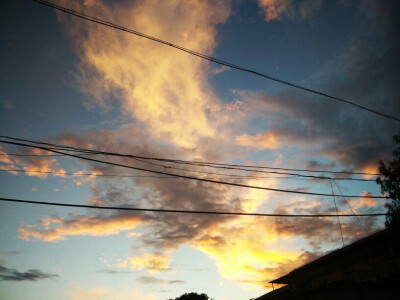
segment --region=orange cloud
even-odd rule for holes
[[[46,178],[49,174],[41,172],[56,172],[51,175],[55,176],[64,177],[65,175],[65,170],[61,168],[58,164],[57,160],[53,157],[39,157],[42,155],[48,155],[53,153],[39,149],[31,149],[33,150],[26,151],[20,154],[26,154],[39,155],[39,156],[20,156],[10,157],[0,150],[0,154],[5,154],[0,156],[0,163],[6,164],[6,166],[0,166],[1,169],[18,169],[22,167],[26,172],[26,176],[35,176],[41,178]],[[19,173],[11,171],[9,172],[15,175]]]
[[[18,168],[15,164],[7,154],[8,153],[3,152],[1,146],[0,147],[0,170],[6,170],[10,173],[14,175],[18,175],[18,172],[12,171],[18,169]],[[2,165],[3,164],[5,165]]]
[[[249,135],[247,134],[243,134],[239,136],[236,137],[236,141],[239,145],[258,149],[278,149],[277,135],[271,132],[266,132],[264,133],[260,133],[254,136]]]
[[[39,149],[32,149],[24,152],[20,154],[28,154],[37,155],[39,156],[16,156],[11,159],[7,156],[0,161],[8,165],[5,168],[17,169],[22,167],[26,172],[26,176],[35,176],[41,178],[46,178],[49,174],[41,172],[56,172],[51,175],[55,176],[64,177],[65,175],[65,170],[60,167],[57,161],[54,157],[41,157],[40,155],[48,155],[53,153]]]
[[[155,253],[147,253],[140,256],[125,259],[125,260],[116,266],[120,268],[124,268],[128,267],[132,269],[147,269],[149,273],[157,273],[168,270],[170,269],[169,258],[165,255],[157,252]]]
[[[113,93],[120,100],[121,108],[124,113],[141,122],[154,138],[172,143],[182,147],[195,147],[199,138],[213,136],[218,132],[210,117],[221,109],[221,103],[212,92],[207,80],[209,68],[208,62],[164,45],[142,38],[93,24],[75,22],[75,26],[70,26],[70,20],[66,24],[75,41],[82,62],[79,80],[81,89],[92,97],[91,105],[95,104],[105,108],[109,106],[106,98]],[[115,4],[110,8],[101,1],[93,2],[88,10],[92,14],[125,26],[202,53],[211,53],[216,46],[216,25],[225,21],[229,15],[229,5],[224,1],[219,1],[217,6],[210,1],[161,1],[156,5],[151,1],[141,1],[126,7]],[[68,6],[76,5],[68,2]]]
[[[67,220],[60,218],[51,218],[49,217],[39,220],[38,225],[25,225],[18,228],[19,235],[18,237],[24,240],[28,240],[31,236],[37,239],[49,242],[56,242],[61,240],[65,240],[67,236],[83,235],[96,236],[105,236],[117,234],[122,231],[131,230],[142,224],[142,220],[137,216],[117,216],[106,219],[103,219],[99,217],[94,217],[78,216],[71,220]]]
[[[378,174],[379,172],[378,173],[378,168],[377,164],[370,164],[366,166],[362,169],[362,172],[373,174]],[[364,178],[369,179],[375,176],[373,175],[363,175]]]
[[[372,198],[360,198],[356,199],[349,199],[349,204],[352,208],[354,210],[358,211],[359,209],[367,207],[368,208],[374,207],[381,203],[378,202],[378,201]],[[363,191],[365,192],[362,192],[361,196],[369,196],[373,195],[369,192]]]
[[[291,2],[290,0],[259,0],[258,2],[260,7],[262,8],[264,13],[265,13],[265,20],[268,22],[274,20],[280,20],[282,16],[282,15],[286,13]]]
[[[82,175],[89,173],[86,171],[82,170],[74,173],[74,176],[78,176],[78,178],[74,178],[73,180],[76,185],[79,186],[83,184],[84,183],[90,183],[93,185],[94,182],[97,176],[102,174],[102,172],[98,170],[94,170],[89,174],[92,174],[88,176],[84,176]],[[79,176],[83,176],[82,177],[79,178]]]

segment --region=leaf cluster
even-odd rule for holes
[[[212,300],[212,299],[208,297],[205,293],[199,294],[192,292],[190,293],[186,293],[180,296],[175,298],[176,299],[168,299],[171,300]]]
[[[400,224],[400,220],[399,215],[400,211],[400,134],[393,137],[395,142],[399,147],[393,151],[394,160],[386,163],[382,161],[379,162],[379,171],[381,175],[376,180],[377,184],[381,185],[381,192],[386,194],[388,198],[392,199],[391,203],[384,204],[388,210],[387,212],[385,225],[388,227],[398,227]]]

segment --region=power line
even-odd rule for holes
[[[280,189],[264,187],[235,183],[196,177],[192,176],[183,175],[160,171],[153,170],[137,167],[106,161],[96,159],[63,152],[42,146],[32,145],[15,142],[0,140],[0,143],[4,143],[9,144],[27,147],[40,149],[64,155],[94,162],[116,166],[126,168],[158,174],[165,175],[204,182],[216,184],[226,185],[244,188],[250,188],[278,192],[298,194],[331,197],[335,195],[323,193],[317,193],[307,192],[296,190],[292,190]],[[366,198],[389,198],[386,196],[358,195],[354,195],[352,196],[347,196],[345,197]]]
[[[79,177],[83,176],[102,177],[120,177],[125,178],[123,177],[132,178],[148,178],[169,179],[177,179],[179,178],[168,176],[162,176],[140,175],[134,175],[112,174],[108,174],[86,173],[71,173],[67,172],[47,171],[26,170],[20,169],[0,169],[0,172],[13,172],[30,173],[49,174],[53,174],[67,176],[74,176]],[[245,176],[235,175],[235,177],[224,177],[226,178],[218,177],[221,179],[278,179],[285,179],[300,180],[300,178],[291,177],[275,176]],[[228,174],[219,174],[225,176]]]
[[[163,40],[139,32],[95,17],[90,16],[56,4],[41,0],[32,0],[38,3],[55,9],[63,12],[83,19],[89,21],[119,30],[157,42],[174,48],[209,61],[235,69],[268,79],[295,88],[302,90],[348,104],[381,116],[400,122],[399,118],[375,110],[359,104],[312,89],[305,87],[268,75],[249,69],[200,53]]]
[[[16,199],[6,198],[0,198],[0,201],[12,202],[21,203],[41,205],[58,206],[68,207],[85,208],[95,209],[112,210],[138,211],[143,212],[177,213],[192,214],[222,215],[248,216],[267,217],[286,217],[291,218],[300,217],[309,218],[332,217],[337,217],[337,215],[327,214],[273,214],[255,213],[233,212],[208,211],[190,210],[161,209],[143,208],[130,207],[120,206],[99,206],[78,204],[74,204],[54,202],[36,201]],[[372,214],[359,214],[358,217],[376,217],[388,215],[395,215],[388,213],[374,213]],[[342,214],[341,217],[354,217],[354,215],[350,214]]]
[[[353,214],[355,214],[358,221],[360,225],[366,233],[367,235],[368,233],[368,232],[364,225],[363,225],[361,221],[358,217],[356,213],[352,208],[348,202],[345,197],[344,197],[339,185],[338,184],[334,179],[333,181],[337,187],[339,191],[342,196],[343,199]]]
[[[145,163],[164,168],[168,168],[172,169],[209,175],[226,176],[241,178],[275,178],[279,179],[284,177],[279,176],[273,177],[251,176],[252,175],[241,176],[243,175],[220,173],[210,172],[181,168],[153,163],[145,160],[133,158],[137,161]],[[292,173],[275,171],[267,171],[253,170],[238,168],[223,168],[226,169],[239,170],[243,171],[268,174],[287,175],[292,176],[289,178],[298,177],[302,177],[306,179],[330,180],[332,177],[322,176],[308,175],[296,173]],[[10,154],[10,156],[37,157],[65,157],[65,155],[57,154],[49,154],[45,155],[35,154],[20,154],[22,155],[14,154]],[[354,181],[375,182],[375,179],[355,178],[347,178],[335,177],[334,180],[349,181]],[[79,154],[82,155],[96,155],[96,153],[88,154]],[[3,153],[2,155],[7,155],[7,153]]]
[[[343,248],[344,246],[344,242],[342,228],[341,224],[338,210],[336,202],[336,197],[335,199],[334,192],[332,182],[332,180],[329,180],[332,192],[334,203],[336,211],[338,221],[340,232]]]
[[[306,169],[282,168],[278,167],[262,166],[249,165],[229,164],[209,162],[201,162],[182,160],[164,158],[150,157],[104,151],[92,150],[45,142],[41,142],[32,140],[0,135],[0,138],[4,138],[13,140],[26,142],[53,147],[57,150],[75,151],[80,153],[106,155],[130,158],[134,159],[151,160],[172,163],[193,165],[194,166],[203,166],[212,168],[216,168],[238,170],[252,172],[258,171],[252,169],[260,169],[281,170],[285,171],[308,172],[329,173],[336,174],[359,175],[377,176],[381,174],[374,173],[341,171],[314,170]],[[295,175],[297,176],[301,174],[280,173],[276,173],[278,174]],[[325,179],[330,177],[316,176],[316,178]],[[357,179],[354,180],[367,181],[364,179]],[[346,180],[339,178],[334,178],[338,180]],[[253,168],[250,170],[245,168]],[[264,172],[268,174],[272,172]],[[308,175],[300,175],[303,176],[310,176]]]
[[[66,155],[56,154],[28,154],[10,153],[0,153],[0,156],[4,156],[21,157],[62,157]],[[83,155],[97,155],[94,153],[90,153],[92,154],[87,153],[89,154],[80,154]]]

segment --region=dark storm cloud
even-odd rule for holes
[[[376,165],[380,159],[389,159],[394,146],[392,142],[392,136],[400,132],[400,126],[398,122],[356,108],[346,104],[301,91],[291,89],[277,95],[259,95],[255,105],[265,106],[267,115],[272,114],[274,119],[279,121],[268,124],[270,130],[276,133],[281,140],[297,146],[311,148],[318,150],[318,154],[331,157],[339,161],[343,165],[358,169],[371,165]],[[364,20],[354,34],[351,42],[344,51],[328,62],[309,81],[308,85],[325,92],[357,103],[400,118],[400,61],[398,55],[400,51],[400,40],[396,37],[400,35],[400,22],[396,12],[400,10],[400,1],[365,1],[360,4],[360,13],[364,16]]]
[[[42,279],[46,279],[58,277],[59,275],[47,273],[45,273],[39,270],[33,269],[31,269],[25,272],[20,272],[14,269],[10,269],[0,265],[0,281],[36,281]]]

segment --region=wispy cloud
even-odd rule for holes
[[[158,279],[154,277],[147,276],[143,276],[138,278],[137,277],[136,281],[143,284],[156,285],[162,285],[177,284],[181,284],[185,283],[185,281],[179,280],[166,280]]]
[[[133,272],[134,271],[119,270],[105,269],[101,269],[103,270],[98,270],[95,272],[100,273],[104,273],[112,275],[119,274],[132,274]]]

